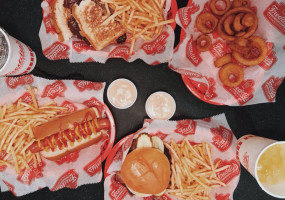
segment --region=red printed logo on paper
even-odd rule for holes
[[[7,86],[11,88],[12,89],[14,89],[21,85],[24,85],[33,83],[34,79],[32,75],[25,75],[27,76],[13,77],[8,77],[5,79]]]
[[[197,67],[202,61],[202,58],[200,56],[200,51],[197,49],[195,43],[194,45],[193,34],[187,43],[186,48],[186,56],[191,63],[195,66]]]
[[[217,40],[217,41],[213,43],[209,51],[210,51],[210,52],[215,58],[219,58],[223,56],[227,53],[229,53],[231,51],[227,46],[226,42],[225,42],[221,40]]]
[[[169,37],[169,33],[164,31],[154,40],[150,42],[145,42],[141,47],[145,52],[146,54],[151,55],[160,54],[164,52],[166,48],[165,45],[167,41],[165,40]]]
[[[96,61],[92,58],[90,57],[83,62],[92,62]]]
[[[43,19],[44,24],[46,29],[46,33],[49,33],[56,34],[56,32],[52,24],[52,20],[50,14],[45,17]]]
[[[218,178],[223,182],[226,184],[239,175],[240,171],[240,167],[239,163],[235,160],[234,159],[229,161],[225,160],[222,160],[219,165],[218,168],[224,167],[224,166],[229,165],[231,166],[223,170],[216,173]]]
[[[75,83],[74,84],[79,91],[82,92],[86,90],[93,90],[98,91],[102,89],[103,87],[103,83],[99,82],[84,81],[82,80],[77,80],[73,82]]]
[[[77,186],[77,182],[79,175],[74,169],[71,169],[63,174],[56,182],[53,188],[51,188],[51,191],[56,191],[63,188],[76,188]]]
[[[194,120],[187,119],[185,120],[181,120],[177,121],[176,129],[174,130],[175,132],[185,136],[187,135],[191,135],[195,134],[195,132],[197,124]]]
[[[210,122],[211,120],[211,118],[209,117],[207,118],[206,118],[201,119],[206,122]]]
[[[84,170],[88,175],[92,177],[97,174],[101,172],[101,156],[99,156],[97,157],[86,165],[84,168]]]
[[[186,69],[175,68],[171,65],[169,66],[173,71],[177,71],[175,72],[185,75],[189,78],[202,78],[202,75],[199,73]]]
[[[69,113],[75,112],[77,109],[77,108],[74,104],[69,101],[65,101],[61,104],[61,108],[62,107],[68,108],[67,111],[64,111],[65,114],[66,112]]]
[[[117,161],[117,162],[122,160],[123,156],[123,152],[122,148],[119,148],[119,149],[116,153],[113,159],[113,161]]]
[[[129,195],[129,192],[127,188],[120,183],[121,182],[116,181],[116,177],[115,176],[117,175],[113,175],[111,178],[111,182],[109,195],[112,200],[122,200],[128,193]]]
[[[162,140],[163,140],[169,135],[167,134],[166,134],[160,131],[155,132],[157,133],[150,133],[151,136],[156,136],[160,138]]]
[[[200,8],[200,6],[196,4],[193,1],[190,6],[179,9],[178,14],[179,19],[181,22],[182,27],[185,29],[186,29],[191,22],[191,15],[197,12]]]
[[[87,106],[88,107],[95,107],[102,113],[105,109],[104,110],[105,106],[97,99],[98,98],[92,97],[90,99],[83,102],[83,104]]]
[[[283,81],[284,77],[278,78],[280,77],[271,76],[269,79],[262,84],[262,89],[264,94],[266,98],[269,102],[273,102],[274,101],[276,97],[276,93],[278,88]]]
[[[2,179],[3,183],[5,183],[8,188],[9,192],[10,190],[14,196],[16,196],[15,189],[14,185],[13,185],[6,181]]]
[[[251,79],[247,79],[249,80],[242,81],[242,82],[239,86],[235,87],[222,86],[231,94],[231,95],[235,97],[235,98],[241,106],[242,105],[243,105],[249,101],[253,98],[254,88],[253,89],[255,82]]]
[[[42,97],[48,97],[52,99],[55,99],[57,96],[62,97],[64,96],[64,92],[65,92],[67,88],[63,81],[59,80],[55,81],[55,82],[51,84],[46,86],[43,92]]]
[[[92,46],[88,45],[85,41],[73,41],[72,46],[75,51],[79,53],[84,52],[82,51],[95,50]]]
[[[241,160],[239,158],[239,152],[240,148],[244,141],[250,138],[255,137],[254,135],[249,135],[247,136],[242,138],[242,140],[238,142],[236,149],[236,156],[237,160]]]
[[[129,57],[130,59],[129,51],[130,53],[130,48],[127,46],[119,46],[115,48],[109,53],[108,58],[122,58],[127,61],[128,61]]]
[[[0,160],[3,160],[7,154],[6,151],[2,150],[0,156]],[[2,172],[6,170],[7,166],[8,165],[3,164],[2,166],[0,163],[0,172]]]
[[[28,103],[32,103],[33,102],[31,94],[29,92],[25,92],[21,97],[20,96],[16,102],[17,104],[20,99],[22,101],[20,102]]]
[[[229,192],[228,194],[223,194],[221,193],[217,194],[216,192],[215,197],[215,199],[218,200],[230,200],[229,196],[230,198],[230,196]]]
[[[49,59],[52,60],[67,59],[69,55],[69,49],[70,49],[68,45],[61,43],[57,41],[52,44],[52,45],[47,48],[43,50],[43,54]]]
[[[245,152],[245,154],[243,156],[243,164],[246,169],[249,170],[249,156],[247,152]]]
[[[223,152],[229,149],[231,145],[233,138],[233,132],[230,130],[222,126],[217,127],[219,128],[211,128],[210,130],[213,135],[214,135],[212,139],[212,144],[218,149],[222,152]]]
[[[79,156],[79,151],[74,152],[70,153],[63,157],[55,161],[58,165],[62,165],[64,163],[69,163],[76,162]]]
[[[269,71],[276,62],[277,60],[276,54],[275,56],[275,51],[273,50],[274,46],[275,45],[271,42],[267,42],[266,45],[267,43],[268,50],[267,55],[263,61],[259,64],[260,67],[267,71],[268,69]]]
[[[125,151],[131,147],[133,140],[133,136],[130,137],[126,140],[122,146],[122,150]]]
[[[23,169],[17,177],[17,180],[24,184],[28,185],[32,184],[30,183],[37,178],[39,178],[43,177],[42,171],[43,173],[43,168],[44,168],[46,164],[42,161],[43,162],[37,163],[36,169],[34,166],[34,162],[32,159],[28,164],[30,168],[31,169]]]
[[[284,2],[277,3],[276,1],[273,1],[267,9],[263,13],[266,19],[279,31],[284,35],[285,35],[285,6]]]
[[[200,14],[210,12],[210,6],[208,2],[207,1],[204,5],[203,9]]]
[[[202,96],[201,97],[201,98],[208,99],[212,99],[218,96],[217,95],[215,92],[216,89],[215,86],[216,83],[214,79],[210,77],[210,78],[205,77],[208,83],[209,84],[207,84],[203,82],[193,81],[195,80],[190,79],[191,82],[194,87],[202,94],[204,95]]]

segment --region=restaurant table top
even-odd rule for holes
[[[232,107],[211,105],[200,100],[196,97],[187,89],[182,80],[180,75],[169,68],[167,63],[156,65],[158,66],[150,66],[140,60],[129,63],[121,59],[110,59],[104,64],[97,63],[93,62],[89,63],[71,63],[67,60],[61,60],[53,61],[49,60],[43,55],[39,35],[39,31],[42,20],[41,0],[0,0],[0,26],[4,28],[9,34],[31,47],[35,51],[37,58],[37,63],[35,69],[31,72],[33,75],[51,79],[73,79],[106,82],[106,89],[112,81],[118,78],[126,78],[132,81],[136,85],[138,92],[138,96],[134,105],[127,109],[122,110],[114,108],[107,100],[106,91],[104,94],[104,100],[110,109],[114,117],[116,125],[116,136],[115,143],[125,136],[134,132],[141,128],[144,120],[147,116],[145,109],[145,103],[148,96],[154,92],[159,91],[163,91],[167,92],[173,96],[176,102],[176,111],[172,119],[174,120],[185,119],[200,119],[224,113],[232,130],[237,138],[247,134],[252,134],[277,140],[284,140],[285,120],[285,83],[281,84],[277,92],[276,102],[256,105]],[[31,194],[20,197],[14,197],[11,192],[4,192],[0,193],[0,200],[7,200],[17,199],[26,200],[39,199],[43,200],[47,199],[90,200],[104,199],[103,179],[100,183],[80,186],[76,189],[62,189],[51,193],[48,188],[44,188]],[[256,200],[270,200],[276,199],[266,194],[258,185],[255,179],[241,166],[241,174],[239,183],[234,193],[234,200],[243,200],[247,199]],[[177,25],[175,32],[176,37],[175,46],[179,43],[180,29]],[[187,0],[179,0],[177,3],[179,8],[186,6]]]

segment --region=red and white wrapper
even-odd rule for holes
[[[8,46],[8,55],[7,60],[3,67],[0,70],[0,76],[11,76],[27,74],[33,70],[36,64],[36,56],[34,52],[31,48],[13,37],[8,34],[5,30],[0,27],[0,31],[4,36],[7,42]]]
[[[50,5],[53,0],[44,0],[41,5],[43,12],[43,19],[40,30],[39,35],[41,41],[43,53],[47,58],[51,60],[68,59],[72,62],[95,62],[105,63],[110,58],[122,58],[128,62],[131,62],[139,58],[149,64],[154,65],[167,62],[169,61],[173,54],[174,38],[174,31],[175,23],[169,25],[165,25],[160,35],[158,35],[151,41],[145,41],[141,39],[136,40],[134,48],[134,54],[129,56],[129,52],[131,44],[128,38],[124,44],[117,44],[115,41],[111,44],[99,51],[97,51],[83,41],[73,38],[65,42],[59,42],[57,34],[51,23],[51,17]],[[177,5],[176,0],[166,0],[165,8],[163,12],[165,19],[169,19],[174,18],[177,10]]]
[[[99,143],[95,144],[76,152],[71,153],[57,161],[52,161],[42,158],[43,162],[39,163],[35,169],[33,165],[33,162],[29,163],[31,170],[23,170],[20,174],[16,174],[12,168],[5,166],[0,166],[0,182],[1,192],[9,190],[16,196],[19,196],[36,191],[47,186],[52,192],[64,188],[76,188],[81,185],[86,184],[97,183],[101,181],[102,177],[102,173],[101,164],[108,154],[112,147],[115,136],[115,126],[113,117],[109,109],[103,102],[103,94],[105,83],[97,82],[74,80],[50,80],[37,77],[30,75],[15,77],[0,78],[1,83],[0,88],[1,92],[5,95],[0,98],[0,105],[7,104],[11,104],[17,102],[21,97],[23,102],[32,102],[31,95],[27,92],[26,85],[30,85],[38,89],[36,98],[38,99],[39,105],[47,103],[53,100],[60,106],[67,107],[69,112],[72,112],[94,106],[102,112],[103,116],[107,116],[110,120],[111,126],[110,130]],[[4,156],[1,153],[0,157]]]
[[[256,162],[260,153],[269,145],[273,143],[278,142],[277,141],[270,139],[256,136],[252,135],[245,135],[238,140],[237,144],[236,153],[236,157],[245,168],[255,178]]]
[[[170,62],[169,67],[182,75],[183,80],[188,89],[196,96],[200,99],[206,102],[219,105],[226,105],[237,106],[255,104],[275,101],[277,89],[284,79],[285,71],[284,65],[285,61],[284,55],[285,51],[284,45],[285,43],[285,6],[284,1],[280,0],[276,1],[265,1],[251,0],[252,8],[257,14],[258,20],[258,27],[254,35],[259,36],[265,39],[269,50],[267,56],[263,62],[258,65],[244,68],[244,80],[239,86],[231,88],[223,85],[218,76],[219,69],[214,66],[214,60],[231,51],[227,46],[225,41],[218,35],[217,30],[208,35],[212,38],[212,46],[209,51],[203,52],[199,52],[195,46],[195,39],[203,33],[198,31],[195,24],[197,16],[202,12],[210,12],[209,5],[209,0],[189,0],[187,7],[179,9],[176,18],[177,24],[180,25],[183,31],[180,42],[174,51],[173,59]]]
[[[211,199],[216,200],[229,199],[233,199],[233,193],[239,181],[240,173],[240,165],[237,159],[235,159],[235,150],[237,141],[226,120],[224,114],[201,120],[194,120],[188,119],[176,121],[172,121],[152,120],[148,119],[144,121],[143,128],[137,132],[124,138],[114,146],[106,161],[104,172],[105,179],[104,186],[105,191],[104,196],[104,200],[119,200],[142,199],[147,200],[152,198],[147,197],[143,198],[132,195],[126,187],[126,186],[116,180],[116,172],[121,171],[121,166],[131,146],[133,139],[137,138],[140,133],[146,132],[153,136],[158,136],[165,142],[170,142],[171,138],[178,142],[182,141],[185,137],[195,143],[200,143],[203,141],[211,145],[212,149],[212,157],[215,162],[222,160],[220,166],[227,165],[231,165],[231,167],[218,173],[217,175],[227,186],[219,188],[213,188],[210,194]],[[166,192],[163,196],[163,199],[172,200],[177,199]]]

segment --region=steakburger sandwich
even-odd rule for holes
[[[159,137],[155,136],[151,137],[146,133],[142,133],[135,142],[135,149],[130,152],[126,157],[122,165],[121,172],[121,177],[124,183],[128,188],[131,192],[138,196],[142,197],[154,195],[158,196],[162,195],[165,191],[169,184],[170,178],[170,164],[168,159],[164,153],[164,145],[162,141]]]

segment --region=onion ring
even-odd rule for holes
[[[256,65],[262,62],[265,58],[267,54],[268,49],[266,44],[264,40],[260,37],[256,36],[254,36],[249,39],[252,43],[249,52],[245,53],[237,52],[238,51],[233,51],[232,56],[240,63],[249,66]],[[250,51],[253,51],[257,48],[259,52],[259,55],[255,56],[252,57]]]
[[[223,24],[224,26],[224,31],[229,35],[233,35],[235,34],[233,30],[231,28],[232,25],[234,20],[235,16],[233,13],[232,15],[230,15],[225,19]]]
[[[217,31],[218,33],[223,39],[231,41],[235,39],[235,37],[227,34],[224,32],[223,27],[224,21],[229,15],[241,13],[241,12],[245,13],[249,13],[253,14],[254,18],[254,24],[250,27],[247,29],[246,34],[241,37],[243,38],[247,38],[251,36],[256,30],[257,29],[258,21],[257,17],[251,9],[243,7],[239,7],[230,10],[220,19],[218,24],[217,27]]]
[[[196,47],[199,51],[204,52],[209,50],[212,44],[212,42],[211,38],[207,35],[200,35],[196,40]]]
[[[235,33],[235,36],[240,38],[241,37],[245,35],[247,33],[245,31],[242,31]]]
[[[233,26],[234,30],[238,32],[243,30],[246,28],[241,24],[241,20],[245,14],[246,13],[240,13],[236,15],[233,22]]]
[[[225,54],[225,55],[217,59],[214,63],[215,67],[218,68],[222,67],[223,66],[228,63],[230,63],[232,59],[231,58],[231,54]]]
[[[251,1],[249,0],[234,0],[232,4],[232,7],[235,8],[240,7],[244,7],[249,8],[251,4]]]
[[[219,70],[219,77],[222,83],[227,86],[230,87],[235,87],[239,85],[243,80],[244,76],[244,72],[242,67],[237,64],[233,63],[229,63],[225,65]]]
[[[196,25],[199,31],[201,31],[203,33],[210,33],[214,31],[217,25],[218,21],[218,20],[213,14],[209,13],[203,13],[199,15],[196,20]]]
[[[251,45],[252,42],[250,40],[242,38],[239,38],[235,40],[228,43],[228,47],[233,51],[240,52],[238,53],[247,54],[249,52]]]
[[[231,4],[230,0],[211,0],[210,3],[210,8],[213,13],[217,15],[222,15],[224,14],[230,9],[231,5]],[[222,10],[217,9],[216,4],[219,1],[221,1],[225,3],[225,8]]]
[[[241,21],[241,24],[245,26],[245,27],[249,27],[253,25],[254,21],[254,17],[253,14],[249,13],[248,13],[244,15]]]

